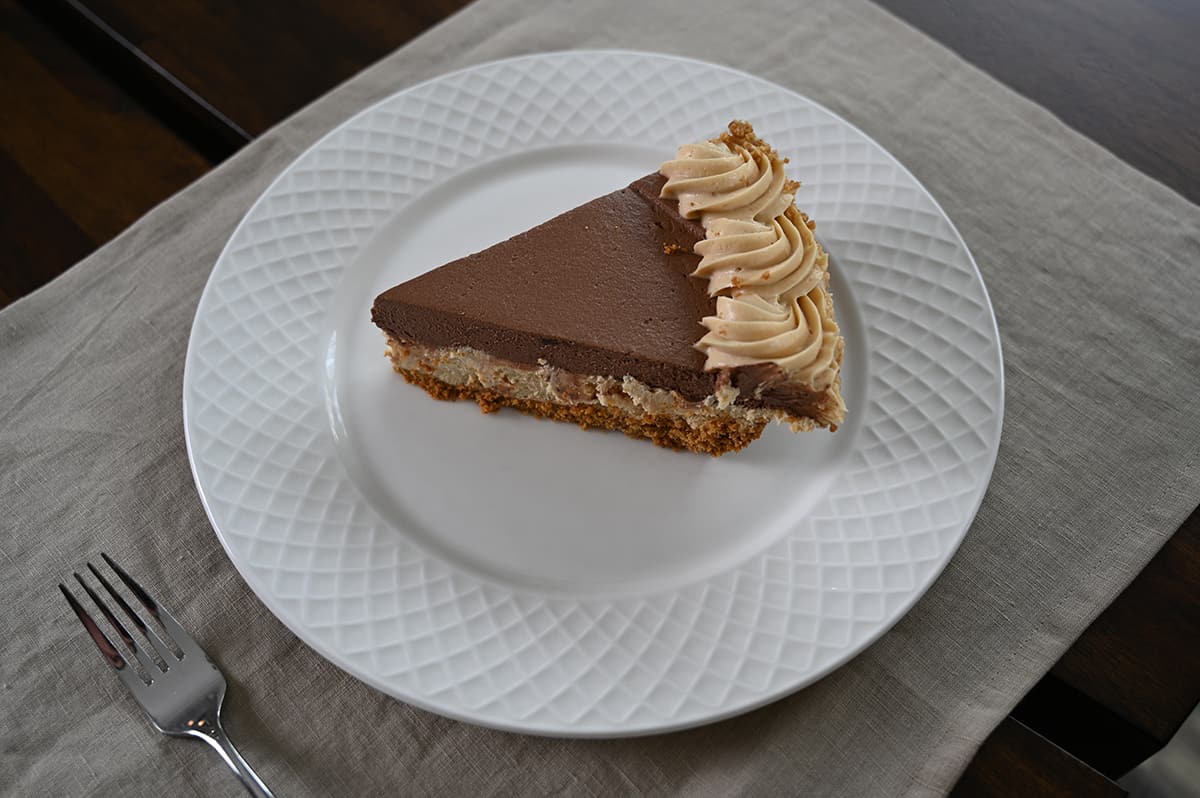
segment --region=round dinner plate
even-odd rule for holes
[[[219,540],[250,587],[291,630],[339,667],[392,696],[444,715],[503,729],[564,736],[614,736],[669,731],[741,713],[803,687],[850,659],[895,623],[930,585],[956,550],[981,502],[998,449],[1003,405],[1002,359],[994,315],[974,260],[944,212],[910,173],[866,134],[811,100],[751,75],[702,62],[646,52],[578,51],[534,55],[475,66],[401,91],[341,124],[288,167],[253,206],[226,244],[203,294],[191,334],[184,379],[184,427],[196,485]],[[498,241],[656,169],[680,144],[715,135],[733,118],[746,119],[790,161],[788,173],[804,182],[797,196],[831,255],[832,286],[846,343],[843,378],[848,422],[836,432],[797,434],[773,425],[749,449],[719,458],[671,451],[622,436],[503,412],[485,417],[472,402],[438,403],[393,373],[369,313],[374,295],[392,285]]]

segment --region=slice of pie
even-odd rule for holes
[[[718,455],[745,447],[773,420],[786,422],[796,431],[836,427],[845,420],[840,375],[843,346],[829,289],[828,256],[813,236],[813,223],[792,204],[797,184],[784,176],[784,160],[744,122],[733,122],[719,139],[686,145],[661,170],[482,251],[451,262],[382,293],[374,302],[371,318],[388,336],[388,354],[396,371],[440,400],[472,399],[487,413],[505,407],[590,428],[612,429],[665,446]]]

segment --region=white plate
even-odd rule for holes
[[[979,273],[951,222],[911,174],[862,132],[810,100],[753,76],[705,63],[656,54],[606,51],[541,54],[477,66],[402,91],[345,122],[288,167],[247,214],[222,253],[200,302],[187,355],[183,415],[195,481],[217,535],[248,584],[283,622],[329,660],[390,695],[442,714],[498,728],[567,736],[612,736],[667,731],[730,716],[790,693],[844,663],[892,625],[926,589],[955,551],[981,501],[996,456],[1002,417],[1002,363],[995,320]],[[716,134],[732,118],[746,118],[791,161],[789,172],[805,181],[797,199],[833,256],[833,286],[846,343],[844,380],[849,420],[839,432],[799,435],[774,426],[746,451],[718,458],[672,452],[626,438],[504,412],[484,418],[473,403],[436,403],[392,373],[368,310],[377,291],[501,239],[655,169],[681,143]]]

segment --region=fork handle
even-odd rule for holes
[[[275,798],[274,795],[240,754],[220,725],[214,724],[211,730],[207,733],[197,731],[192,734],[212,746],[238,778],[249,794],[255,798]]]

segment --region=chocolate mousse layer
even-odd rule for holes
[[[715,312],[715,301],[707,295],[705,283],[688,277],[700,260],[691,250],[704,229],[681,218],[665,204],[647,196],[650,180],[662,181],[658,173],[587,203],[487,249],[452,262],[384,292],[374,301],[372,320],[396,339],[443,347],[467,346],[513,362],[535,366],[541,361],[575,374],[631,376],[651,386],[675,390],[690,400],[701,400],[715,391],[716,374],[703,371],[704,355],[693,347],[703,332],[700,319]]]
[[[793,416],[829,417],[828,396],[790,383],[781,368],[768,364],[705,372],[705,356],[694,347],[704,331],[699,320],[715,313],[716,301],[708,296],[705,281],[689,277],[700,261],[692,247],[706,235],[700,222],[680,217],[676,201],[659,198],[665,178],[656,172],[482,251],[454,261],[384,292],[373,302],[372,321],[398,341],[438,347],[469,347],[512,362],[533,367],[542,363],[579,375],[631,376],[651,387],[674,390],[691,401],[701,401],[723,384],[739,388],[738,405],[781,410]]]

